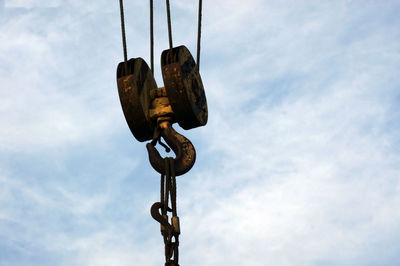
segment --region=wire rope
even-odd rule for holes
[[[122,34],[123,50],[124,55],[124,59],[125,75],[129,74],[128,73],[127,62],[127,52],[126,37],[125,30],[124,15],[123,0],[119,0],[120,6],[121,27]]]
[[[170,48],[170,55],[172,58],[172,47],[173,49],[172,35],[171,18],[170,8],[170,4],[169,0],[166,0],[167,17],[168,29],[169,44]]]
[[[199,0],[198,20],[198,28],[197,45],[197,62],[196,60],[197,65],[196,66],[198,71],[199,71],[200,65],[200,47],[201,35],[201,31],[202,9],[202,0]]]
[[[150,0],[150,50],[151,66],[151,70],[154,75],[154,42],[153,19],[153,0]]]

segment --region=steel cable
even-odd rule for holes
[[[128,75],[127,60],[127,52],[126,37],[125,30],[124,15],[123,0],[119,0],[120,6],[121,27],[122,35],[123,49],[124,57],[125,75]]]
[[[161,174],[160,187],[160,201],[163,205],[165,203],[164,198],[164,191],[165,175],[163,174]]]
[[[198,20],[198,27],[197,50],[197,64],[196,66],[198,71],[199,71],[200,65],[200,48],[201,32],[201,28],[202,10],[202,0],[199,0]]]
[[[150,48],[151,66],[151,70],[154,75],[154,40],[153,23],[153,0],[150,0]]]
[[[170,5],[169,0],[166,0],[167,17],[168,29],[169,42],[170,50],[170,57],[172,57],[172,47],[173,49],[172,35],[171,18],[170,9]]]
[[[171,182],[170,181],[171,178],[170,173],[170,167],[169,160],[167,157],[165,160],[165,177],[166,175],[165,182],[165,188],[164,205],[163,214],[167,214],[167,211],[169,203],[170,185]]]
[[[173,216],[177,216],[176,195],[177,195],[176,188],[176,179],[174,166],[174,162],[173,158],[170,158],[170,164],[171,182],[171,198],[172,214]]]

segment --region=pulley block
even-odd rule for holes
[[[149,109],[151,104],[150,93],[151,89],[157,89],[157,85],[152,73],[152,72],[146,62],[141,58],[133,58],[127,61],[127,70],[124,62],[119,63],[117,70],[117,81],[120,100],[125,118],[130,129],[135,138],[139,141],[142,142],[149,140],[153,138],[154,125],[149,116]]]
[[[207,122],[208,117],[207,102],[201,77],[195,62],[189,50],[184,46],[179,46],[172,49],[163,50],[161,57],[162,74],[167,95],[171,106],[174,113],[175,119],[181,127],[187,130],[201,126],[204,126]]]

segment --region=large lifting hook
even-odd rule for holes
[[[153,140],[145,146],[148,150],[149,160],[154,169],[161,174],[165,174],[165,167],[164,158],[161,157],[155,146],[158,141],[161,144],[160,138],[162,137],[177,156],[173,159],[176,176],[182,175],[189,171],[195,163],[196,153],[193,144],[185,137],[174,130],[171,124],[176,121],[176,114],[173,110],[165,87],[150,90],[151,105],[149,111],[149,116],[155,125],[154,129]]]
[[[162,135],[162,137],[171,148],[174,152],[176,156],[174,160],[175,175],[177,176],[182,175],[189,171],[195,163],[196,155],[195,149],[193,145],[190,140],[185,137],[174,130],[171,124],[170,119],[166,118],[167,119],[160,119],[158,126],[155,131],[153,141],[147,144],[146,147],[148,151],[149,159],[152,166],[155,170],[161,174],[165,174],[165,167],[164,158],[161,157],[159,151],[154,147]]]

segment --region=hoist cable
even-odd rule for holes
[[[171,22],[170,5],[169,0],[166,0],[167,17],[168,27],[169,44],[170,48],[170,55],[172,58],[172,50],[173,46],[172,39],[172,35]]]
[[[163,161],[165,161],[165,176],[166,174],[165,183],[165,190],[164,201],[164,205],[163,214],[167,214],[167,211],[169,202],[170,184],[171,183],[170,168],[169,159],[167,158]]]
[[[163,205],[164,203],[164,191],[165,175],[163,174],[161,174],[160,187],[160,201]]]
[[[150,48],[151,66],[151,70],[154,75],[154,40],[153,23],[153,0],[150,0]]]
[[[176,178],[175,173],[173,157],[169,159],[170,163],[170,167],[171,181],[171,200],[172,214],[173,216],[177,216],[176,196],[177,195],[176,188]]]
[[[199,71],[200,65],[200,48],[201,32],[201,28],[202,10],[202,0],[199,0],[198,20],[198,30],[197,47],[197,64],[196,66],[198,71]]]
[[[126,39],[125,30],[124,15],[123,0],[119,0],[120,6],[121,27],[122,35],[123,49],[124,57],[125,75],[128,75],[127,60],[127,50]]]

